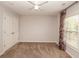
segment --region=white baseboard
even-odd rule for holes
[[[31,43],[29,42],[40,43],[54,43],[58,44],[58,42],[54,41],[19,41],[22,42],[26,42]]]

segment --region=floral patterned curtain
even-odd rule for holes
[[[60,35],[59,38],[59,47],[61,50],[65,50],[66,49],[66,45],[64,41],[64,20],[66,15],[66,11],[62,11],[60,14],[60,22],[59,35]]]

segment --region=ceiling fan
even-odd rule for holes
[[[27,1],[35,7],[31,8],[36,10],[40,9],[41,6],[47,3],[48,3],[48,1],[44,1],[40,3],[39,1],[35,1],[31,2],[33,1]]]

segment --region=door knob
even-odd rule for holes
[[[10,33],[12,34],[16,33],[14,32]]]

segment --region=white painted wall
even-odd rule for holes
[[[79,3],[76,4],[68,9],[67,11],[66,18],[71,16],[78,15],[79,15]],[[67,50],[66,51],[73,57],[79,57],[79,48],[78,50],[72,46],[68,44],[70,42],[67,42],[67,48],[66,46]],[[78,42],[79,42],[79,41],[78,40]],[[72,44],[73,44],[73,43],[72,42]],[[78,45],[78,47],[79,47],[79,46]]]
[[[57,42],[59,38],[58,33],[59,33],[58,30],[59,32],[58,28],[59,30],[59,25],[58,21],[57,16],[21,16],[20,19],[20,42]]]
[[[19,28],[18,30],[19,25],[18,21],[19,23],[19,19],[17,14],[16,14],[12,11],[2,6],[0,6],[0,13],[2,13],[0,16],[0,29],[3,31],[0,31],[0,34],[3,34],[1,35],[0,36],[1,37],[3,38],[0,38],[0,44],[4,44],[0,46],[1,48],[0,47],[1,54],[11,47],[18,42],[18,32]],[[15,34],[12,34],[13,33]],[[1,41],[2,41],[2,42],[1,43]],[[2,50],[1,51],[1,49],[2,49]]]

